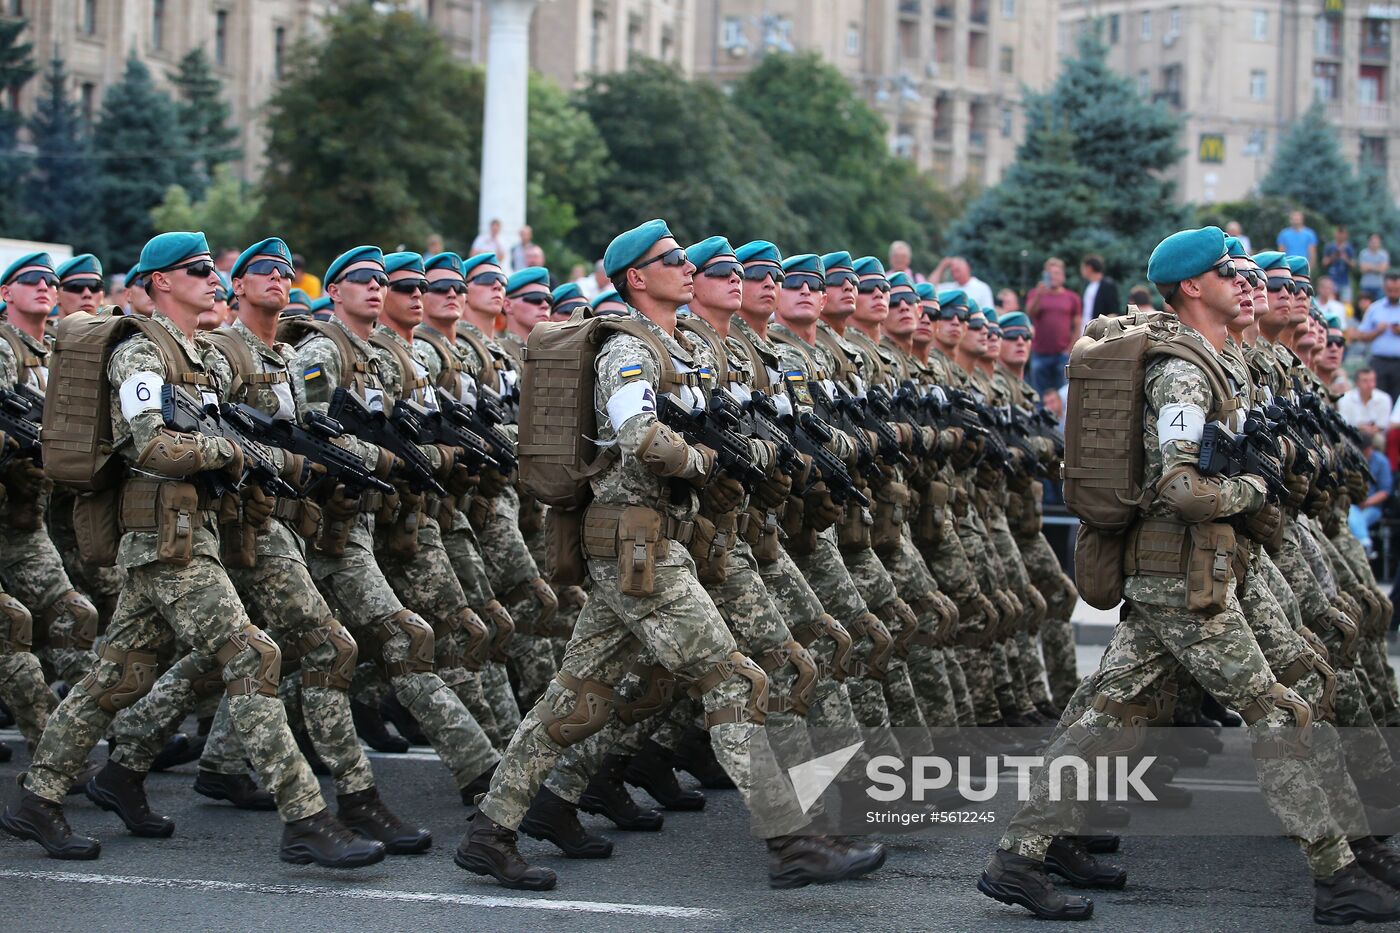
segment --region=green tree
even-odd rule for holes
[[[114,268],[124,268],[134,262],[146,240],[154,233],[149,210],[163,200],[168,187],[189,181],[192,167],[174,102],[156,87],[146,66],[131,56],[122,79],[110,87],[104,97],[95,132],[94,152],[99,156],[100,174],[99,195],[95,203],[107,246],[107,257]]]
[[[548,261],[559,275],[584,258],[571,247],[569,240],[579,223],[579,217],[597,203],[607,171],[608,149],[589,116],[571,103],[567,94],[547,78],[532,72],[529,83],[527,214],[536,241],[544,250]]]
[[[1335,129],[1327,119],[1321,102],[1314,102],[1280,139],[1269,170],[1260,186],[1260,194],[1288,201],[1296,208],[1327,215],[1332,221],[1350,225],[1365,211],[1366,192],[1351,165],[1343,156]],[[1268,233],[1270,245],[1276,229]]]
[[[793,172],[760,124],[711,83],[686,81],[675,68],[644,59],[624,72],[593,77],[578,99],[606,143],[611,159],[596,202],[581,214],[582,222],[572,240],[581,254],[598,258],[614,234],[655,216],[665,218],[680,241],[687,244],[713,234],[727,235],[736,245],[759,236],[786,244],[809,243],[811,230],[806,220],[787,208]]]
[[[0,19],[0,93],[0,142],[0,222],[11,236],[27,236],[32,219],[22,208],[22,186],[31,166],[31,158],[18,150],[18,132],[23,122],[17,111],[7,108],[6,103],[37,73],[32,56],[32,43],[19,41],[29,22],[23,19]]]
[[[89,144],[88,132],[79,105],[68,97],[66,90],[67,77],[62,59],[53,58],[45,77],[44,90],[29,121],[30,134],[36,153],[33,172],[25,182],[25,206],[35,219],[34,236],[41,240],[72,244],[76,251],[106,252],[97,215],[99,177]]]
[[[1013,165],[1000,183],[978,197],[949,233],[951,249],[970,258],[980,277],[995,285],[1028,285],[1052,249],[1074,267],[1082,249],[1103,253],[1111,275],[1126,281],[1138,277],[1157,241],[1186,223],[1186,211],[1173,201],[1174,184],[1165,176],[1179,159],[1180,119],[1162,105],[1143,102],[1131,81],[1108,68],[1105,47],[1096,30],[1087,30],[1080,38],[1076,56],[1066,62],[1061,75],[1047,92],[1026,94],[1027,130]],[[1030,217],[1006,210],[1010,204],[1033,208]],[[1085,178],[1096,196],[1085,200]]]
[[[204,232],[212,250],[231,248],[240,250],[261,237],[257,224],[262,201],[226,164],[215,168],[213,182],[206,188],[204,198],[194,203],[188,191],[180,185],[170,186],[161,203],[150,211],[151,221],[156,232],[183,230],[199,230]]]
[[[357,243],[423,244],[432,232],[441,232],[453,245],[466,246],[475,234],[481,150],[482,75],[454,60],[437,31],[416,16],[397,8],[382,12],[367,3],[349,5],[325,21],[323,42],[299,46],[290,56],[291,72],[268,104],[268,168],[261,182],[264,229],[278,231],[315,268]]]
[[[171,78],[176,93],[179,122],[189,143],[194,172],[187,184],[193,196],[200,197],[204,187],[211,181],[218,166],[235,159],[241,154],[237,146],[238,130],[230,125],[231,109],[223,95],[222,82],[214,73],[202,46],[193,49],[180,60],[177,73]]]

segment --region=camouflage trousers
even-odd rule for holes
[[[1158,699],[1181,667],[1224,703],[1237,709],[1250,708],[1277,683],[1245,620],[1232,589],[1224,610],[1210,617],[1183,609],[1129,601],[1129,612],[1116,628],[1093,680],[1093,690],[1108,700],[1124,704]],[[1315,877],[1327,877],[1354,860],[1346,839],[1334,818],[1308,758],[1266,757],[1255,760],[1264,800],[1305,853]],[[1047,767],[1033,772],[1027,801],[1012,820],[999,845],[1004,849],[1042,862],[1054,835],[1074,834],[1084,823],[1084,804],[1071,800],[1051,801]],[[1113,713],[1089,707],[1042,753],[1047,762],[1065,754],[1086,758],[1092,773],[1096,751],[1123,742],[1124,722]],[[1267,712],[1248,727],[1257,748],[1267,741],[1290,740],[1298,724],[1286,706],[1267,704]]]
[[[197,554],[186,567],[154,562],[130,569],[96,669],[76,684],[51,717],[25,782],[28,789],[52,801],[60,803],[96,742],[106,733],[114,716],[98,699],[132,682],[138,662],[113,660],[133,651],[153,651],[173,640],[188,644],[199,658],[214,658],[230,640],[251,626],[237,593],[219,562]],[[321,792],[287,725],[281,700],[252,691],[228,697],[229,711],[244,748],[265,787],[275,798],[283,820],[292,821],[313,815],[326,807]],[[261,666],[260,655],[247,646],[223,665],[222,678],[228,684],[255,678]]]
[[[47,724],[50,715],[59,701],[47,685],[40,662],[32,652],[8,646],[0,654],[0,699],[13,714],[17,726],[32,752]]]
[[[1017,542],[1030,580],[1040,593],[1046,604],[1045,619],[1040,630],[1040,644],[1050,692],[1057,706],[1063,707],[1073,694],[1079,681],[1072,618],[1073,611],[1078,600],[1077,590],[1063,571],[1054,551],[1042,532],[1033,536],[1020,538]]]
[[[845,550],[842,554],[851,578],[870,611],[893,633],[898,630],[896,600],[901,600],[893,578],[873,549]],[[911,730],[919,747],[927,745],[924,736],[926,728],[905,660],[896,653],[891,653],[885,665],[885,674],[879,681],[887,706],[891,725],[902,730]],[[860,651],[854,651],[853,655],[860,659]]]
[[[412,713],[460,788],[483,773],[499,759],[488,738],[455,693],[430,666],[436,652],[435,644],[425,663],[418,640],[422,626],[431,626],[406,609],[374,557],[371,518],[363,514],[351,532],[343,555],[335,558],[309,550],[307,567],[337,618],[350,630],[360,648],[362,660],[374,661],[374,666],[361,664],[356,676],[378,679],[386,675],[399,701]]]
[[[714,717],[708,733],[717,758],[748,804],[756,834],[765,837],[792,833],[808,823],[778,767],[765,730],[743,712],[755,702],[754,685],[732,666],[738,653],[735,640],[695,576],[694,564],[678,542],[669,541],[670,559],[655,568],[652,594],[643,598],[622,595],[615,561],[589,560],[595,588],[577,623],[560,672],[542,699],[526,714],[494,776],[489,793],[480,802],[480,811],[496,823],[517,828],[537,791],[562,754],[569,735],[556,724],[571,717],[588,719],[584,738],[605,726],[614,713],[612,702],[593,707],[600,693],[607,697],[637,666],[652,658],[684,682],[705,684],[702,700],[708,717]],[[590,701],[579,695],[586,687]]]
[[[994,546],[1001,559],[1004,578],[1021,603],[1023,611],[1005,649],[1009,666],[1014,662],[1012,672],[1012,687],[1017,712],[1033,712],[1035,701],[1050,699],[1045,682],[1045,668],[1032,635],[1038,635],[1046,610],[1045,601],[1031,582],[1018,547],[1011,533],[1004,509],[998,504],[988,509],[985,519]]]
[[[112,618],[126,573],[121,567],[113,566],[108,567],[96,566],[81,558],[72,521],[72,509],[75,498],[74,494],[63,487],[57,487],[52,494],[46,517],[48,532],[56,547],[69,578],[95,605],[99,618],[99,632],[104,631]]]
[[[77,592],[70,581],[54,543],[44,528],[26,530],[4,527],[3,532],[4,543],[0,550],[0,583],[30,610],[34,623],[34,652],[52,677],[73,684],[94,668],[97,659],[92,649],[98,626],[97,614],[91,603]]]
[[[990,533],[977,509],[968,500],[973,485],[968,481],[958,494],[961,505],[954,509],[954,530],[971,565],[975,569],[978,584],[983,595],[990,598],[1003,586],[999,560],[989,545]],[[1001,704],[997,698],[998,669],[1002,665],[993,644],[960,642],[955,651],[964,673],[977,724],[984,725],[997,722],[1002,718]],[[966,619],[959,623],[968,631]]]
[[[918,640],[928,647],[937,637],[943,612],[956,613],[956,607],[952,600],[939,591],[939,586],[909,535],[906,527],[896,550],[882,558],[899,595],[916,620],[916,633],[908,643]],[[957,714],[952,688],[941,653],[931,649],[915,652],[911,647],[896,653],[904,660],[921,719],[926,726],[951,726],[956,724]]]

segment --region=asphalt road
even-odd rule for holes
[[[1047,929],[1023,911],[987,900],[972,885],[995,843],[996,830],[977,826],[958,836],[887,838],[892,852],[885,868],[864,881],[775,893],[766,886],[766,857],[761,843],[748,836],[748,821],[735,791],[712,792],[704,813],[667,814],[663,833],[609,833],[617,847],[609,861],[580,862],[563,859],[549,845],[523,838],[522,852],[561,873],[559,887],[543,895],[507,891],[455,867],[450,857],[466,823],[448,774],[429,752],[374,757],[382,794],[403,817],[432,829],[435,846],[425,855],[393,858],[368,869],[348,873],[285,865],[276,856],[281,826],[273,813],[243,813],[192,793],[193,765],[150,777],[148,789],[154,807],[175,818],[178,832],[168,841],[128,837],[115,816],[99,810],[83,797],[69,797],[68,815],[75,828],[102,838],[103,857],[90,863],[48,860],[37,846],[0,834],[0,928],[15,930],[258,930],[299,931],[481,929],[696,930],[800,930]],[[1282,838],[1153,836],[1128,839],[1120,858],[1130,873],[1127,890],[1095,893],[1095,917],[1074,929],[1190,931],[1311,929],[1311,884],[1298,849]],[[1185,787],[1219,791],[1200,805],[1260,804],[1247,754],[1232,751],[1179,776]],[[28,757],[21,751],[0,772],[0,797],[8,800]],[[0,733],[13,747],[23,748],[12,733]],[[585,821],[601,830],[605,821],[585,815]],[[1082,649],[1085,663],[1092,663],[1092,649]]]

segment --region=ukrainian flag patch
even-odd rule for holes
[[[703,367],[698,370],[700,378],[707,381],[713,379],[713,373],[711,369],[707,367]]]
[[[308,382],[314,379],[322,377],[323,373],[320,364],[304,368],[303,377],[304,381]]]
[[[643,374],[643,367],[639,364],[632,364],[618,368],[618,376],[624,379],[638,377]]]
[[[793,370],[785,373],[785,378],[788,382],[795,383],[805,382],[805,374],[799,370]]]

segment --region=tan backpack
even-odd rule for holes
[[[1222,420],[1243,403],[1235,397],[1222,363],[1170,313],[1152,311],[1094,319],[1072,350],[1067,371],[1069,379],[1063,469],[1064,502],[1080,520],[1074,564],[1080,595],[1095,608],[1112,609],[1121,601],[1128,534],[1152,491],[1143,489],[1144,455],[1145,374],[1149,361],[1158,356],[1174,356],[1193,362],[1207,375],[1218,408],[1208,414],[1209,420]]]

